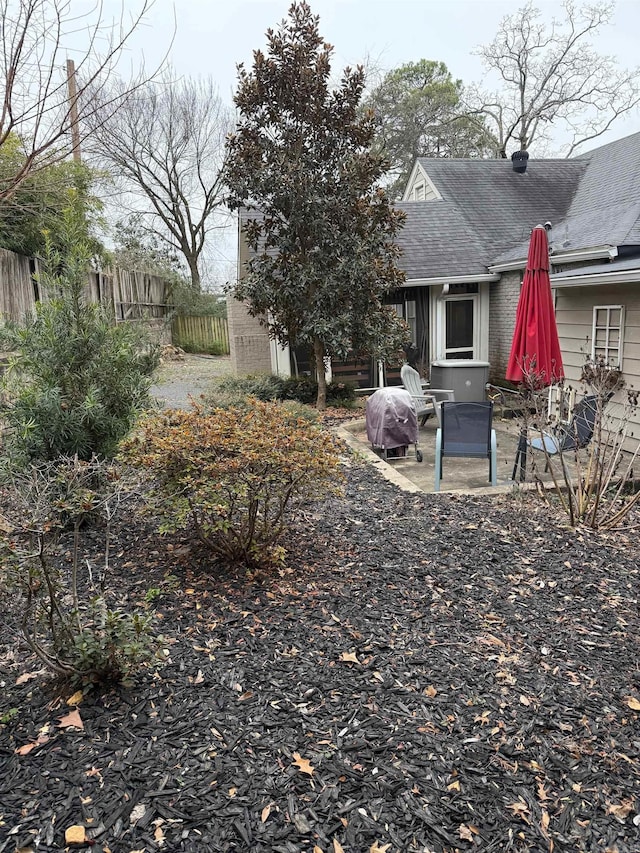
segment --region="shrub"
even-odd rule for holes
[[[565,512],[572,526],[583,525],[596,529],[614,529],[623,525],[631,510],[640,504],[640,495],[634,475],[634,470],[640,450],[640,443],[631,431],[638,405],[638,392],[631,388],[626,388],[622,374],[617,368],[612,368],[601,358],[585,361],[581,376],[584,394],[595,396],[593,434],[586,447],[579,450],[563,450],[556,454],[541,454],[553,482],[553,492],[561,509]],[[542,437],[547,426],[546,394],[533,397],[538,407],[533,437]],[[534,453],[532,461],[534,476],[541,482]],[[613,414],[609,412],[609,400],[618,393],[620,402],[612,402]],[[549,493],[541,489],[541,493],[547,497]]]
[[[177,344],[184,352],[198,354],[206,354],[214,356],[218,356],[226,354],[227,350],[223,342],[215,341],[206,343],[188,338],[179,338]]]
[[[218,405],[240,405],[249,396],[263,401],[287,400],[309,405],[314,404],[317,397],[317,382],[308,376],[282,378],[274,375],[262,374],[261,375],[242,377],[225,377],[217,381],[207,397],[207,404],[214,407]],[[327,404],[339,406],[349,406],[354,403],[356,386],[352,383],[334,382],[327,385]]]
[[[87,303],[84,294],[90,256],[90,246],[82,236],[75,211],[71,208],[66,213],[61,233],[64,238],[64,252],[54,251],[50,244],[41,283],[50,300],[37,305],[35,316],[27,320],[25,327],[5,330],[5,339],[17,352],[5,381],[1,414],[8,427],[9,452],[22,460],[52,460],[59,456],[72,455],[88,460],[94,455],[108,457],[114,453],[120,440],[129,431],[140,411],[148,404],[152,373],[158,363],[159,349],[149,345],[136,327],[126,323],[115,324],[101,305]]]
[[[138,430],[123,445],[124,457],[136,467],[148,471],[152,477],[151,505],[161,518],[161,532],[191,527],[200,540],[218,557],[228,562],[261,565],[278,564],[284,557],[281,541],[287,520],[304,500],[318,499],[334,491],[338,473],[337,447],[329,434],[291,415],[281,404],[254,401],[246,408],[216,409],[207,415],[199,411],[185,412],[172,411],[145,419]]]
[[[122,491],[113,468],[102,462],[64,458],[52,463],[33,464],[22,470],[12,472],[5,485],[9,492],[13,529],[0,538],[0,551],[14,587],[21,592],[23,607],[22,632],[31,650],[51,671],[73,683],[84,682],[110,683],[127,678],[138,665],[150,658],[154,648],[149,615],[126,612],[108,607],[106,596],[110,525],[122,499]],[[94,542],[100,529],[103,535],[103,565],[92,566],[84,556],[84,537],[89,534]],[[70,566],[64,559],[70,553]]]

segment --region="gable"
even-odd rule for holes
[[[403,195],[402,201],[425,201],[440,200],[441,196],[425,170],[418,159],[414,166]]]

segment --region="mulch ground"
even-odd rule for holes
[[[6,616],[0,635],[0,717],[17,708],[0,727],[0,851],[61,851],[67,826],[83,825],[93,851],[248,851],[282,853],[381,853],[477,851],[609,851],[640,852],[640,678],[637,538],[569,532],[542,504],[516,497],[498,499],[405,494],[365,466],[352,461],[344,497],[308,509],[290,530],[288,569],[270,576],[224,571],[185,538],[160,538],[149,525],[128,518],[116,532],[112,587],[117,600],[140,607],[147,589],[161,586],[168,571],[178,577],[179,587],[152,602],[167,651],[165,663],[145,669],[132,686],[100,695],[89,691],[77,707],[81,728],[65,725],[70,692],[55,688],[20,643],[10,599],[2,604]]]

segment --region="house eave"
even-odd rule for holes
[[[444,276],[425,278],[406,279],[403,286],[406,287],[422,287],[441,286],[445,284],[479,283],[492,282],[497,282],[501,277],[496,274],[491,273],[487,274],[483,274],[456,276]]]
[[[555,265],[571,263],[578,263],[592,260],[605,259],[613,260],[618,254],[618,250],[617,246],[608,245],[606,246],[596,247],[589,249],[576,250],[569,252],[551,252],[550,257],[551,263]],[[488,266],[489,271],[500,273],[526,268],[526,258],[521,258],[516,260],[498,264]]]
[[[636,270],[628,270],[609,273],[600,273],[591,275],[585,274],[577,275],[573,276],[564,274],[562,277],[555,278],[551,274],[550,279],[552,288],[578,287],[635,283],[640,283],[640,264]]]

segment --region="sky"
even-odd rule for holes
[[[369,62],[384,71],[408,62],[424,59],[443,61],[453,76],[467,85],[473,83],[489,90],[497,88],[497,81],[487,77],[480,58],[474,54],[474,49],[491,42],[502,19],[525,4],[509,0],[310,0],[312,11],[320,17],[320,33],[334,48],[332,68],[335,74],[346,66]],[[237,63],[251,67],[253,49],[265,49],[267,28],[276,28],[287,15],[291,0],[155,0],[152,9],[130,43],[126,58],[135,64],[143,54],[147,68],[153,67],[166,54],[179,76],[212,76],[223,100],[231,104],[237,77]],[[639,65],[640,0],[617,0],[612,22],[598,33],[592,42],[598,52],[615,58],[620,67],[631,69]],[[615,123],[611,131],[588,146],[594,147],[640,130],[639,110]],[[118,18],[122,7],[129,11],[139,8],[141,0],[103,0],[104,16]],[[540,9],[545,20],[563,17],[561,3],[549,0],[533,0],[533,5]],[[95,0],[75,0],[75,8],[95,9]],[[233,247],[221,253],[232,264]]]

